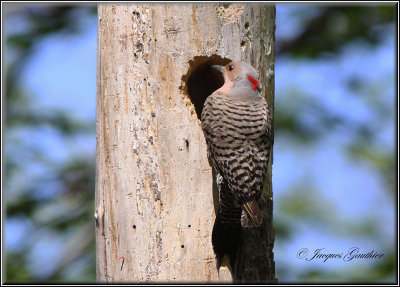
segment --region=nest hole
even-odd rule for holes
[[[198,119],[201,119],[201,115],[204,103],[207,97],[213,93],[216,90],[223,86],[224,82],[222,73],[210,67],[212,65],[226,65],[232,61],[226,58],[223,58],[217,55],[213,55],[209,57],[205,56],[198,56],[189,62],[189,71],[182,79],[184,83],[185,91],[195,108]]]

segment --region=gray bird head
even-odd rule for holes
[[[249,98],[260,97],[259,90],[259,86],[258,81],[259,79],[257,71],[250,65],[244,62],[231,62],[225,66],[215,65],[210,66],[223,74],[224,78],[224,85],[218,90],[228,95],[229,96],[246,99]]]

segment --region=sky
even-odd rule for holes
[[[353,221],[355,225],[360,218],[384,222],[381,229],[382,235],[391,246],[395,246],[395,229],[396,221],[395,204],[391,195],[383,191],[385,188],[373,169],[365,164],[352,161],[343,153],[343,146],[354,136],[345,132],[333,132],[331,135],[322,139],[318,144],[311,147],[298,146],[297,142],[291,143],[285,135],[276,134],[274,148],[273,182],[275,205],[281,204],[281,200],[285,200],[285,193],[294,192],[287,189],[293,183],[309,180],[312,176],[313,183],[322,194],[317,194],[315,199],[321,201],[321,205],[338,211],[339,217],[334,219],[338,228],[333,230],[313,225],[299,225],[295,240],[282,244],[277,237],[275,244],[275,255],[277,269],[283,263],[288,264],[293,271],[311,268],[321,268],[327,270],[347,268],[355,264],[366,265],[365,261],[343,263],[343,260],[330,260],[329,264],[313,261],[297,260],[295,252],[306,246],[310,251],[322,248],[331,252],[345,252],[355,245],[368,252],[372,250],[385,252],[381,242],[374,242],[365,238],[345,238],[340,232],[340,222]],[[356,44],[347,46],[339,59],[322,59],[311,63],[306,60],[295,60],[283,57],[276,57],[275,69],[276,88],[275,105],[290,105],[285,94],[290,93],[290,89],[299,89],[310,97],[323,100],[323,104],[330,110],[349,119],[360,122],[369,120],[371,109],[366,106],[362,98],[349,94],[346,84],[347,77],[356,75],[370,84],[371,90],[376,85],[381,88],[379,97],[389,106],[396,102],[395,87],[395,72],[394,33],[387,36],[383,44],[376,48]],[[289,17],[290,6],[277,4],[277,16],[276,41],[296,34],[299,26],[293,17]],[[395,125],[394,121],[376,130],[378,143],[394,151],[394,137]],[[318,121],[318,119],[309,115],[309,121]],[[296,278],[286,278],[286,280],[296,280]],[[285,217],[277,213],[278,218]]]
[[[369,166],[349,160],[343,153],[343,146],[351,136],[345,133],[334,133],[329,137],[324,138],[317,145],[310,147],[300,146],[284,135],[277,133],[274,146],[273,183],[275,206],[279,206],[286,196],[290,196],[291,187],[299,182],[310,180],[310,185],[323,194],[316,194],[316,200],[320,200],[322,208],[327,206],[337,210],[340,216],[334,219],[338,225],[345,220],[353,220],[357,225],[357,218],[384,218],[386,225],[381,227],[385,238],[395,238],[395,213],[393,197],[383,191],[382,183]],[[350,96],[345,84],[348,75],[358,75],[372,84],[382,83],[382,98],[389,103],[395,103],[394,61],[394,37],[389,35],[383,45],[375,49],[356,45],[347,47],[340,60],[297,61],[284,57],[276,59],[275,68],[276,90],[275,105],[290,105],[288,95],[292,88],[297,89],[301,87],[302,91],[312,97],[323,99],[323,104],[331,110],[357,121],[369,120],[369,111],[359,98]],[[63,109],[80,119],[94,122],[95,118],[96,86],[97,20],[92,18],[85,23],[85,28],[82,34],[71,36],[60,35],[52,36],[40,43],[23,74],[23,81],[27,89],[33,92],[35,99],[35,107],[40,110],[55,108]],[[331,260],[325,264],[315,261],[300,260],[296,256],[300,249],[307,248],[312,251],[321,247],[332,253],[345,251],[354,246],[360,247],[362,251],[380,250],[382,246],[367,239],[343,237],[337,230],[330,230],[323,227],[299,223],[296,227],[296,238],[289,242],[282,242],[276,237],[274,252],[277,270],[289,265],[294,275],[283,279],[296,280],[296,273],[311,268],[322,268],[332,270],[347,268],[355,264],[367,264],[359,261],[346,264],[339,260]],[[51,156],[61,161],[74,154],[95,153],[95,137],[91,136],[61,142],[53,131],[45,130],[38,135]],[[292,5],[277,5],[277,17],[276,40],[289,38],[298,33],[299,22],[289,14]],[[51,258],[57,253],[58,243],[50,235],[48,241],[38,243],[33,252],[33,258]],[[23,234],[21,230],[30,227],[16,222],[8,222],[6,226],[7,231],[6,246],[17,247]],[[394,149],[394,122],[385,126],[377,136],[380,142],[389,148]],[[274,214],[275,220],[284,219],[286,214],[279,214],[276,208]],[[34,261],[32,267],[39,272],[50,272],[45,268],[39,268]],[[318,120],[311,116],[308,120],[313,121]],[[309,9],[307,13],[314,13],[314,9]]]
[[[60,109],[65,110],[76,119],[95,123],[96,83],[97,20],[92,16],[83,22],[83,33],[71,35],[57,34],[49,37],[37,45],[34,55],[28,62],[22,76],[22,82],[35,98],[35,108],[39,110]],[[47,137],[41,144],[51,157],[60,161],[64,160],[72,154],[81,154],[94,153],[95,141],[93,134],[70,139],[60,140],[51,129],[43,129],[39,134],[27,136],[37,138]]]

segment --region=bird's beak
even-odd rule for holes
[[[210,67],[219,71],[222,73],[226,72],[225,71],[224,67],[220,65],[211,65]]]

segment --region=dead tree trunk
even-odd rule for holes
[[[211,242],[211,235],[215,214],[216,201],[213,197],[213,182],[212,171],[207,158],[206,146],[199,119],[199,113],[206,97],[222,83],[206,74],[205,67],[209,64],[225,64],[231,60],[248,62],[261,72],[260,82],[271,109],[273,109],[274,85],[274,50],[275,8],[257,4],[242,5],[190,4],[100,4],[98,8],[98,46],[96,119],[97,125],[96,198],[96,255],[97,281],[102,282],[135,282],[139,281],[188,282],[217,282],[229,278],[230,274],[226,268],[218,274]],[[238,264],[232,278],[240,280],[274,280],[272,212],[271,161],[268,180],[260,202],[266,219],[259,230],[243,232],[245,244],[239,253]]]

